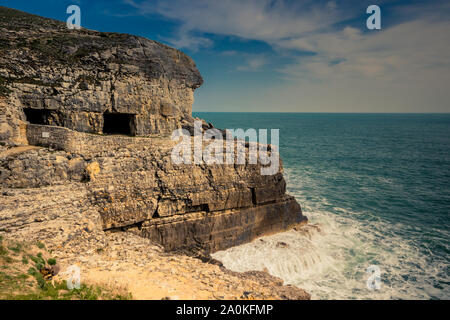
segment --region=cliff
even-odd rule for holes
[[[191,115],[194,90],[202,84],[202,79],[193,61],[181,52],[151,40],[129,35],[82,30],[67,30],[64,23],[0,7],[0,184],[2,195],[0,202],[0,233],[29,241],[42,241],[58,255],[66,256],[70,253],[89,254],[107,246],[108,234],[122,233],[145,238],[169,251],[181,251],[206,256],[211,252],[248,242],[260,236],[286,230],[307,221],[294,197],[287,195],[282,166],[275,175],[260,175],[261,164],[210,165],[202,164],[174,164],[170,156],[175,143],[169,137],[175,128],[192,128],[194,120]],[[306,297],[303,291],[289,297]],[[212,127],[203,122],[205,128]]]
[[[104,125],[103,113],[119,113],[133,116],[130,130],[136,135],[142,135],[171,132],[182,124],[192,122],[191,114],[194,90],[200,86],[203,81],[193,61],[182,52],[148,39],[124,34],[98,32],[84,29],[80,30],[68,30],[65,23],[24,13],[3,7],[0,11],[0,28],[1,32],[0,47],[0,96],[7,97],[10,106],[6,111],[6,116],[27,121],[23,108],[45,110],[43,124],[56,125],[83,132],[102,133]]]

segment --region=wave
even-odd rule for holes
[[[366,212],[353,212],[346,209],[332,206],[332,201],[325,199],[308,200],[301,191],[302,187],[297,185],[289,191],[294,194],[302,205],[303,210],[310,219],[309,225],[290,231],[260,238],[250,243],[214,253],[213,257],[219,260],[228,268],[235,271],[265,270],[271,274],[282,278],[286,284],[292,284],[302,288],[309,292],[314,299],[450,299],[450,288],[449,265],[446,257],[440,257],[423,251],[423,246],[405,236],[406,225],[389,223],[376,216]],[[381,286],[379,290],[370,290],[366,284],[370,276],[366,271],[370,265],[378,266],[380,270]]]

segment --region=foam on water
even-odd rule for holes
[[[448,290],[444,292],[433,285],[433,279],[445,276],[446,265],[429,264],[426,258],[409,243],[397,238],[394,234],[386,235],[386,227],[380,223],[374,230],[370,230],[349,218],[339,219],[324,212],[315,212],[313,221],[329,220],[319,224],[320,230],[309,227],[261,238],[253,242],[213,254],[213,257],[223,262],[226,267],[235,271],[264,270],[283,279],[285,283],[297,285],[311,293],[313,299],[414,299],[445,298],[450,296]],[[370,291],[365,284],[369,276],[366,272],[367,267],[374,264],[381,268],[382,288],[376,291]],[[383,236],[379,233],[383,229]]]
[[[232,270],[267,270],[272,274],[281,277],[288,283],[295,284],[309,291],[315,299],[351,298],[356,299],[427,298],[450,299],[450,115],[403,114],[354,114],[207,113],[197,115],[222,128],[280,128],[280,151],[283,161],[289,194],[296,196],[311,224],[318,224],[322,231],[312,228],[279,234],[213,255]],[[382,290],[370,291],[366,286],[366,268],[376,264],[381,269]]]
[[[400,224],[390,224],[374,216],[367,219],[368,215],[356,212],[351,212],[343,208],[333,207],[332,213],[317,208],[332,205],[327,199],[306,200],[299,188],[295,188],[294,194],[302,205],[304,213],[310,218],[310,226],[258,239],[251,243],[215,253],[213,257],[223,262],[226,267],[235,271],[266,270],[271,274],[282,278],[286,284],[296,285],[308,291],[314,299],[411,299],[450,298],[449,286],[442,287],[442,283],[449,283],[448,266],[445,259],[435,258],[431,264],[430,257],[419,250],[413,241],[406,240],[397,233],[406,227]],[[381,290],[368,290],[366,282],[370,275],[365,270],[371,265],[377,265],[381,271]],[[293,177],[288,172],[287,177]]]

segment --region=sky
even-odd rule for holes
[[[70,1],[60,0],[0,0],[1,5],[64,21],[68,18],[67,7],[74,3],[81,8],[81,27],[102,31],[134,34],[155,40],[180,49],[194,59],[205,81],[195,94],[194,111],[242,112],[370,112],[376,113],[405,112],[420,113],[429,112],[450,113],[450,2],[437,0],[412,1],[388,0],[324,0],[74,0]],[[370,15],[366,13],[367,6],[376,4],[381,8],[381,30],[368,30],[366,22]]]

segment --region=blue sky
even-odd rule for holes
[[[67,19],[66,9],[69,4],[78,4],[82,11],[82,27],[103,31],[129,33],[153,39],[178,48],[193,57],[206,82],[197,92],[193,111],[317,112],[450,112],[450,3],[446,1],[425,1],[373,0],[369,1],[307,0],[76,0],[69,1],[59,0],[38,1],[20,0],[6,1],[0,0],[1,5],[64,21]],[[382,30],[368,30],[366,26],[366,8],[373,3],[381,7]]]

